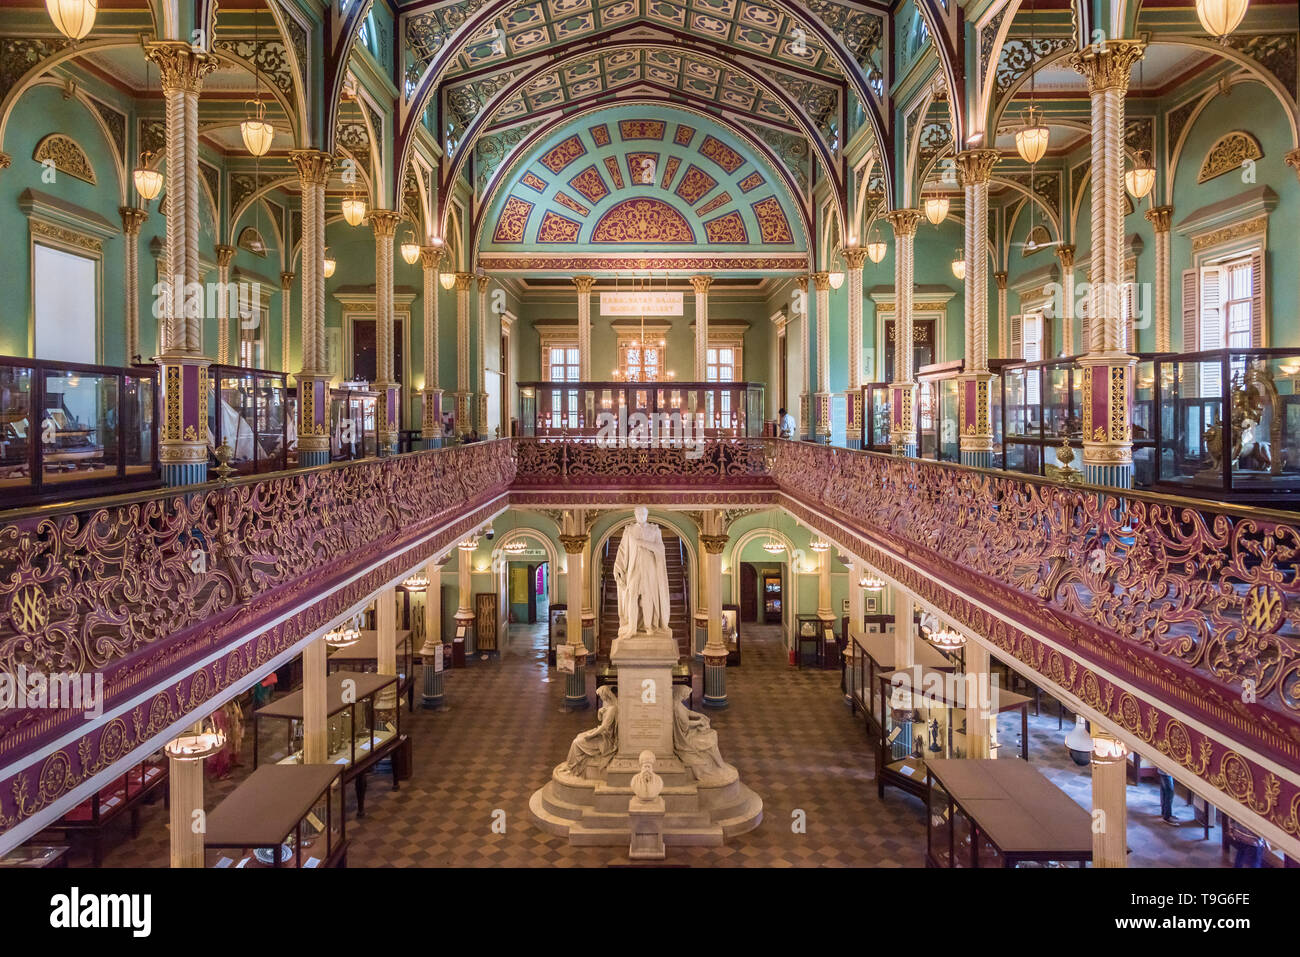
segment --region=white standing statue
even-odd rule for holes
[[[648,511],[644,506],[634,510],[635,522],[625,528],[616,556],[614,574],[617,589],[620,638],[642,631],[647,632],[669,629],[670,606],[665,549],[660,528],[648,522]]]

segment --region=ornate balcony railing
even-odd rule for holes
[[[515,488],[622,488],[720,486],[749,488],[773,486],[765,459],[766,443],[757,439],[705,440],[697,442],[666,443],[637,448],[636,444],[612,445],[590,439],[573,440],[515,439],[517,462]]]

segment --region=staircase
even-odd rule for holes
[[[672,632],[678,643],[679,654],[688,659],[691,655],[691,621],[689,616],[687,564],[684,547],[679,537],[668,528],[661,526],[665,552],[671,609],[669,623]],[[607,660],[619,626],[616,586],[613,573],[614,565],[623,530],[618,530],[609,537],[604,546],[602,558],[598,656]]]

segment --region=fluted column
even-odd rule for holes
[[[401,390],[394,367],[395,350],[394,333],[394,234],[401,214],[391,210],[373,209],[369,217],[375,240],[375,251],[377,380],[372,386],[379,394],[377,411],[380,455],[398,451],[400,432]]]
[[[966,465],[989,467],[992,463],[993,432],[990,395],[993,377],[989,372],[988,357],[989,326],[988,317],[988,187],[993,168],[999,157],[998,150],[966,150],[956,156],[957,173],[964,190],[965,215],[964,220],[964,321],[965,341],[961,404],[959,408],[959,438],[961,461]]]
[[[1141,59],[1146,44],[1139,40],[1108,40],[1088,47],[1070,57],[1070,64],[1086,78],[1091,102],[1091,259],[1089,295],[1089,341],[1081,358],[1083,396],[1084,477],[1089,483],[1131,488],[1133,471],[1131,417],[1136,359],[1130,355],[1124,311],[1124,102],[1132,66]]]
[[[707,355],[709,335],[708,293],[713,280],[710,275],[697,275],[690,278],[695,296],[695,339],[694,362],[694,379],[699,383],[707,380]]]
[[[489,277],[485,275],[476,276],[478,296],[478,326],[477,330],[478,352],[476,394],[476,424],[479,435],[485,438],[489,437],[488,409],[486,384],[488,351],[487,344],[487,325]]]
[[[303,764],[323,764],[329,761],[328,741],[327,660],[327,648],[323,635],[309,643],[303,650]]]
[[[811,354],[812,339],[811,324],[813,320],[812,309],[808,301],[809,276],[801,275],[794,280],[801,294],[803,313],[800,318],[801,338],[802,386],[800,396],[799,419],[799,435],[805,439],[811,439],[815,433],[815,425],[813,415],[813,383],[812,379],[813,361]]]
[[[442,254],[440,246],[422,246],[420,251],[423,281],[422,299],[423,309],[423,352],[424,374],[423,409],[421,427],[421,437],[426,448],[441,447],[442,439],[441,406],[442,392],[439,386],[439,265]]]
[[[125,258],[124,265],[125,302],[124,315],[125,349],[124,364],[130,365],[140,360],[139,317],[139,236],[141,227],[148,217],[148,213],[143,209],[131,206],[122,206],[119,210],[123,225]]]
[[[474,653],[476,646],[476,618],[473,606],[472,583],[472,562],[474,551],[469,548],[458,548],[458,605],[455,617],[458,627],[463,626],[465,631],[464,652],[467,659]]]
[[[219,286],[217,300],[218,344],[216,363],[240,365],[238,346],[234,351],[234,361],[232,361],[230,318],[231,304],[228,292],[230,277],[230,267],[236,251],[235,247],[220,244],[215,247]],[[237,334],[235,338],[237,343],[241,337]]]
[[[203,78],[217,66],[215,59],[180,40],[147,44],[147,57],[158,65],[165,107],[167,184],[165,250],[168,275],[164,278],[163,317],[163,355],[159,358],[164,404],[159,450],[164,482],[172,487],[206,481],[208,456],[207,444],[208,360],[204,355],[203,316],[186,309],[187,293],[200,283],[199,238],[198,100]]]
[[[1074,330],[1075,324],[1075,245],[1063,244],[1055,248],[1059,263],[1061,276],[1061,307],[1062,347],[1065,355],[1069,356],[1076,355]],[[1048,358],[1051,354],[1050,342],[1045,342],[1042,358]]]
[[[998,271],[994,273],[994,277],[998,292],[998,310],[1000,354],[1003,358],[1015,358],[1011,355],[1010,332],[1010,322],[1008,312],[1007,293],[1008,273],[1004,271]]]
[[[1170,234],[1173,210],[1173,206],[1159,206],[1146,211],[1145,216],[1152,223],[1155,237],[1155,291],[1154,295],[1155,323],[1155,352],[1171,352],[1170,281]],[[1136,343],[1129,343],[1129,349],[1136,351]]]
[[[281,302],[282,311],[281,334],[281,371],[288,374],[291,366],[292,320],[292,285],[296,277],[294,273],[289,271],[281,271],[280,276],[282,297]]]
[[[332,155],[318,150],[293,150],[289,155],[298,173],[302,212],[300,325],[301,333],[301,370],[297,376],[298,404],[298,445],[300,466],[324,465],[329,459],[328,389],[331,376],[325,366],[324,273],[325,191],[333,161]]]
[[[998,756],[992,751],[993,731],[992,723],[997,719],[993,706],[990,672],[990,656],[986,647],[968,639],[964,649],[967,741],[967,759],[984,759]]]
[[[726,673],[728,651],[722,637],[721,558],[728,541],[722,515],[715,510],[705,513],[703,531],[699,539],[705,553],[703,575],[705,584],[708,619],[707,641],[703,650],[705,687],[702,701],[707,707],[720,708],[727,706]]]
[[[1108,868],[1127,867],[1127,818],[1126,769],[1128,749],[1123,743],[1093,723],[1091,730],[1093,749],[1091,761],[1093,853],[1092,866]]]
[[[583,639],[583,622],[582,618],[584,565],[583,558],[589,539],[588,535],[575,530],[582,526],[581,518],[566,519],[565,524],[571,530],[559,536],[566,553],[566,644],[571,648],[574,664],[574,671],[566,677],[565,707],[569,709],[585,708],[589,706],[586,687],[586,669],[587,647]]]
[[[573,281],[577,289],[578,346],[579,354],[579,380],[585,382],[591,381],[591,295],[596,280],[590,276],[575,276]]]
[[[441,563],[431,560],[424,569],[430,583],[425,591],[424,622],[424,643],[419,652],[422,662],[423,683],[422,707],[428,710],[443,710],[445,693],[442,627]]]
[[[915,455],[917,442],[914,420],[916,387],[913,370],[913,326],[914,240],[921,213],[915,209],[898,209],[887,213],[886,217],[893,227],[895,236],[895,307],[894,380],[891,384],[891,445],[895,454]]]
[[[205,758],[184,756],[179,748],[173,748],[172,744],[181,744],[186,736],[194,732],[186,732],[163,750],[168,756],[168,802],[170,823],[169,830],[169,867],[174,868],[201,868],[205,866],[204,830],[195,826],[196,812],[205,812],[204,799],[205,789],[204,770]]]
[[[816,437],[820,441],[830,441],[831,423],[829,313],[829,273],[824,271],[811,274],[815,297],[816,321],[816,389],[814,407]]]
[[[470,291],[474,278],[472,273],[457,272],[455,278],[455,287],[457,298],[457,390],[454,394],[456,430],[460,433],[468,433],[471,427],[470,416]]]
[[[851,448],[861,448],[863,417],[862,387],[864,379],[863,340],[863,268],[866,256],[865,250],[858,248],[848,248],[843,251],[847,277],[848,317],[848,383],[846,395],[846,445]]]

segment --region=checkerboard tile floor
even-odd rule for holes
[[[577,848],[536,828],[527,812],[528,799],[563,757],[574,735],[595,723],[595,711],[563,712],[564,681],[546,666],[546,626],[513,627],[499,658],[447,673],[448,712],[403,714],[403,725],[414,741],[414,775],[393,792],[386,774],[371,778],[366,817],[358,821],[349,796],[349,866],[440,867],[598,866],[628,863],[618,848]],[[710,713],[724,756],[764,802],[764,820],[757,829],[720,848],[673,848],[666,863],[692,866],[855,867],[923,866],[924,818],[921,801],[890,788],[883,801],[876,797],[873,751],[860,717],[853,719],[839,692],[839,672],[790,668],[776,627],[746,626],[743,665],[728,671],[729,709]],[[1218,843],[1199,841],[1201,830],[1149,826],[1147,804],[1158,799],[1154,784],[1130,789],[1130,832],[1134,865],[1219,864]],[[106,838],[106,867],[165,867],[168,860],[167,816],[161,800],[143,809],[139,837],[131,841],[125,827]],[[1088,807],[1088,771],[1070,766],[1052,715],[1031,719],[1031,758],[1050,777]],[[229,779],[207,785],[206,804],[213,808],[251,768],[250,753]],[[1003,731],[1003,741],[1014,742],[1019,724]],[[697,663],[695,685],[698,702],[703,680]],[[797,817],[807,823],[800,834],[794,826]]]

